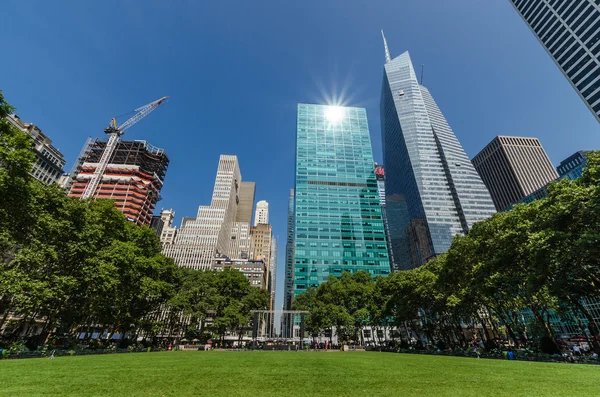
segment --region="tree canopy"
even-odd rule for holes
[[[328,282],[297,297],[294,304],[296,308],[310,311],[307,329],[314,334],[333,326],[337,327],[339,336],[343,339],[356,334],[361,324],[369,324],[375,327],[391,325],[404,330],[405,336],[465,344],[463,328],[483,327],[480,337],[486,339],[505,334],[518,345],[528,340],[548,340],[556,342],[557,336],[551,320],[557,317],[584,334],[588,333],[600,340],[600,330],[583,300],[600,299],[600,152],[590,152],[582,177],[574,181],[564,179],[549,185],[547,197],[529,204],[518,204],[510,211],[499,213],[484,221],[476,224],[466,236],[456,236],[448,251],[419,268],[398,272],[372,282],[366,273],[345,274],[339,279],[331,278]]]

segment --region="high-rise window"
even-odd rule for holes
[[[600,122],[600,61],[597,57],[600,53],[600,3],[596,0],[510,0],[517,11],[530,28],[595,116]]]
[[[427,89],[418,83],[408,51],[392,60],[385,42],[386,54],[380,110],[381,114],[382,143],[386,176],[386,215],[394,269],[409,269],[419,266],[448,249],[455,235],[466,233],[474,223],[490,217],[495,211],[490,195],[453,132]]]

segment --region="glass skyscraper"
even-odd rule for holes
[[[383,154],[386,178],[386,209],[389,236],[394,260],[394,269],[408,269],[420,266],[433,257],[446,251],[455,235],[467,233],[474,223],[486,219],[496,211],[489,193],[447,122],[427,89],[418,83],[408,51],[392,60],[384,37],[386,54],[381,101],[381,121]]]
[[[297,118],[296,170],[295,183],[295,203],[294,297],[310,287],[315,287],[326,281],[330,275],[341,276],[342,272],[364,270],[375,276],[388,274],[390,269],[383,221],[365,108],[331,106],[307,104],[299,104]]]
[[[517,11],[533,32],[592,112],[598,121],[600,121],[600,62],[598,58],[600,51],[600,2],[596,0],[510,0]]]

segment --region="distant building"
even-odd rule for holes
[[[65,161],[62,153],[52,145],[52,141],[41,131],[41,129],[33,124],[25,123],[16,115],[8,115],[7,120],[14,126],[31,137],[34,145],[34,151],[37,157],[36,161],[33,165],[33,169],[30,174],[36,179],[46,184],[51,184],[57,182],[62,175]]]
[[[399,270],[394,259],[393,252],[391,245],[391,241],[389,229],[389,225],[387,217],[386,195],[385,186],[385,171],[383,167],[375,163],[375,174],[377,182],[380,202],[384,224],[384,227],[386,235],[386,240],[388,249],[388,253],[390,260],[390,270],[393,272]]]
[[[556,179],[558,175],[554,167],[550,161],[540,142],[537,138],[533,138],[502,136],[497,136],[482,150],[473,158],[472,162],[491,195],[497,210],[502,211]]]
[[[559,163],[557,170],[560,177],[565,177],[571,180],[575,180],[582,176],[583,169],[584,169],[588,162],[587,156],[586,155],[589,151],[582,150],[575,153]]]
[[[509,0],[568,80],[598,121],[600,121],[600,61],[598,57],[600,50],[600,5],[598,1],[586,0]]]
[[[561,162],[557,169],[559,175],[558,180],[562,179],[575,180],[582,176],[584,168],[587,166],[588,160],[586,156],[587,151],[578,151]],[[546,185],[530,194],[519,201],[518,203],[529,203],[547,197],[548,193],[548,185]],[[506,209],[512,209],[511,205]]]
[[[232,225],[231,234],[231,238],[227,254],[231,257],[246,259],[251,259],[251,233],[252,217],[254,205],[255,191],[255,182],[246,182],[242,181],[240,184],[239,195],[239,200],[236,213],[235,221]]]
[[[270,259],[269,281],[268,290],[270,294],[270,310],[275,310],[275,303],[277,282],[278,246],[278,239],[274,236],[272,240]],[[270,316],[270,326],[273,328],[275,324],[274,321],[275,320],[274,316]]]
[[[160,234],[160,240],[163,245],[163,247],[168,244],[173,244],[175,240],[177,233],[177,228],[173,224],[175,213],[175,211],[171,210],[162,210],[161,213],[161,217],[163,222],[163,226],[162,230]]]
[[[165,256],[173,258],[176,264],[181,267],[206,270],[211,268],[214,258],[226,257],[231,246],[233,224],[236,220],[238,206],[240,202],[240,186],[242,179],[237,157],[232,155],[221,155],[220,158],[212,198],[211,204],[207,206],[200,206],[196,218],[183,218],[181,227],[177,231],[173,243],[163,245],[163,252]]]
[[[258,224],[251,228],[251,259],[260,260],[264,261],[268,273],[267,276],[267,285],[271,290],[271,285],[276,281],[271,279],[272,266],[274,266],[276,261],[272,256],[273,252],[273,237],[271,224]]]
[[[294,290],[293,286],[294,282],[294,189],[290,189],[290,194],[288,200],[287,232],[286,239],[285,285],[284,286],[284,310],[291,310],[292,302],[294,295]]]
[[[236,222],[242,222],[246,223],[251,224],[252,220],[252,214],[254,206],[256,183],[254,182],[246,182],[244,181],[240,183],[239,197],[239,201],[236,214]]]
[[[222,271],[227,268],[238,270],[250,281],[251,286],[267,290],[267,269],[265,263],[261,260],[235,259],[225,258],[219,257],[221,258],[215,258],[212,270],[217,271]]]
[[[157,235],[161,237],[164,231],[172,226],[174,218],[175,212],[172,210],[166,210],[162,209],[160,215],[154,215],[151,220],[150,227],[155,230]]]
[[[269,222],[269,205],[267,201],[261,200],[256,205],[256,211],[255,215],[254,226],[258,225],[259,224],[268,224]]]

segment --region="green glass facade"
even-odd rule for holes
[[[390,268],[377,183],[373,165],[373,156],[365,108],[327,106],[323,105],[298,104],[297,124],[295,195],[295,207],[294,296],[304,292],[309,287],[315,287],[326,281],[330,275],[339,276],[345,271],[365,270],[374,276],[388,275]]]

